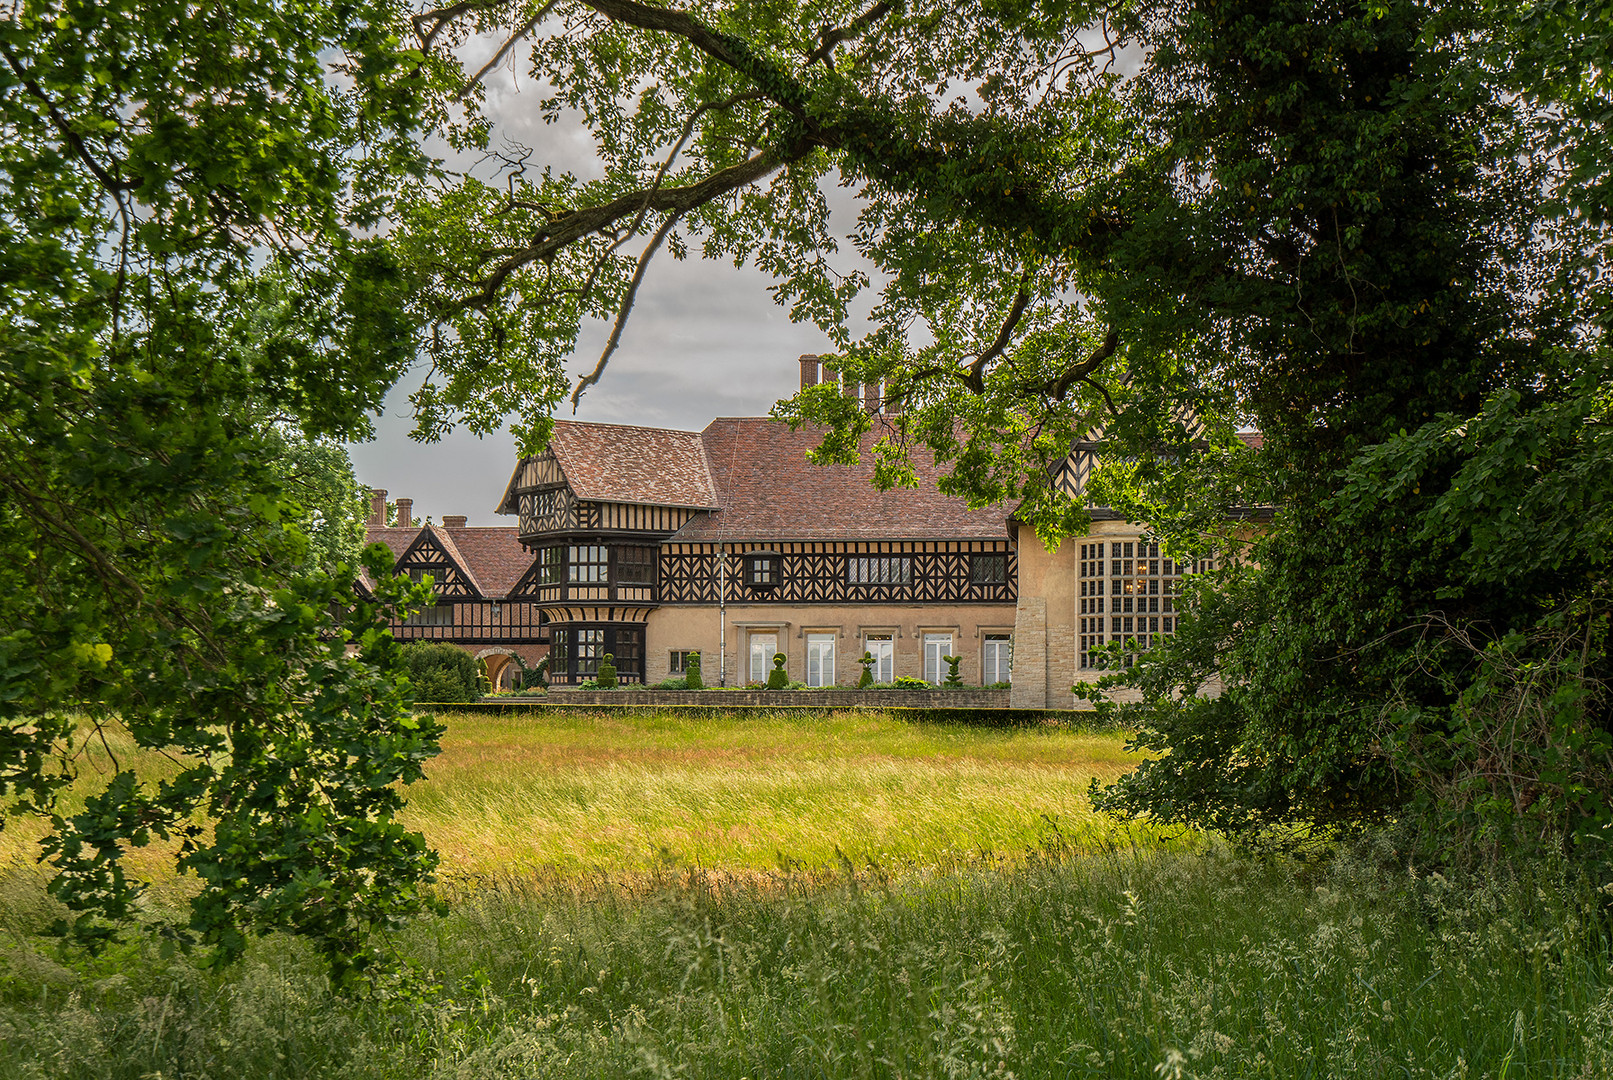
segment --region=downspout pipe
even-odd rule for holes
[[[727,548],[726,544],[720,544],[718,553],[719,563],[719,687],[726,688],[726,578]]]

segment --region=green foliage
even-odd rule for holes
[[[478,668],[478,662],[465,650],[452,644],[421,641],[402,646],[402,659],[413,689],[413,696],[416,701],[435,704],[456,704],[478,701],[483,694],[484,679]]]
[[[446,67],[400,45],[398,7],[389,0],[285,5],[233,0],[204,12],[183,4],[29,0],[0,20],[0,529],[0,785],[13,813],[50,821],[45,851],[70,938],[104,947],[115,926],[148,910],[122,861],[129,851],[170,840],[198,885],[187,916],[164,929],[169,945],[208,947],[217,962],[241,956],[248,936],[281,928],[307,937],[339,983],[392,968],[382,937],[425,909],[435,857],[396,821],[401,789],[437,749],[438,726],[413,712],[386,620],[419,607],[427,592],[390,579],[385,551],[363,552],[369,595],[360,594],[350,478],[336,444],[368,433],[368,416],[415,357],[398,262],[375,236],[398,180],[429,170],[417,144],[425,88],[447,77]],[[81,813],[59,807],[53,796],[77,768],[76,714],[185,765],[162,784],[118,766]]]
[[[704,690],[701,668],[701,658],[699,653],[691,653],[686,661],[685,688],[692,690]]]
[[[893,688],[904,689],[921,689],[928,690],[936,688],[924,679],[912,676],[899,676],[889,685]]]
[[[339,563],[357,565],[363,545],[368,509],[367,494],[357,480],[346,448],[331,439],[308,439],[294,429],[277,424],[263,433],[271,448],[271,467],[280,481],[285,496],[295,504],[288,514],[289,523],[300,529],[308,539],[308,559],[316,566],[331,567]]]
[[[831,367],[849,384],[879,382],[892,409],[876,418],[832,383],[805,389],[775,414],[824,431],[814,461],[850,463],[872,439],[871,474],[881,488],[915,484],[919,449],[943,464],[942,488],[980,506],[1005,503],[1046,542],[1085,528],[1088,512],[1055,485],[1073,445],[1101,430],[1104,445],[1090,495],[1158,533],[1180,555],[1222,553],[1229,598],[1189,620],[1174,651],[1114,669],[1144,700],[1126,713],[1148,746],[1172,756],[1129,778],[1108,805],[1256,832],[1297,822],[1347,831],[1400,815],[1414,789],[1380,736],[1386,702],[1439,711],[1462,689],[1447,666],[1421,671],[1412,644],[1432,616],[1496,642],[1564,606],[1607,601],[1595,395],[1610,304],[1604,274],[1613,158],[1606,63],[1613,50],[1600,5],[1195,0],[1167,7],[993,4],[960,13],[931,4],[707,5],[682,11],[618,0],[593,7],[529,54],[550,117],[583,115],[605,167],[591,182],[512,160],[501,178],[419,188],[391,242],[415,281],[415,312],[441,329],[430,345],[444,384],[419,399],[421,429],[435,432],[458,416],[486,431],[500,409],[522,410],[522,445],[536,447],[583,318],[627,310],[653,250],[753,262],[775,278],[774,295],[831,337]],[[854,227],[834,226],[822,186],[830,174],[861,193]],[[1097,18],[1134,65],[1071,46]],[[521,22],[511,5],[467,12],[462,30]],[[853,303],[878,279],[872,326],[858,338]],[[848,235],[867,272],[838,266],[836,244]],[[1383,471],[1417,480],[1363,497]],[[1254,507],[1281,507],[1269,530],[1249,526]],[[1613,720],[1587,698],[1585,723],[1613,731]],[[472,143],[487,133],[473,114],[456,131]],[[621,246],[621,231],[645,237],[638,260]],[[1244,424],[1264,432],[1254,451],[1235,437]],[[1213,675],[1227,689],[1219,701],[1200,700]],[[942,100],[950,86],[969,86],[970,102]],[[1541,581],[1506,567],[1542,564]]]
[[[961,689],[964,685],[959,669],[962,657],[949,655],[941,657],[948,666],[948,672],[943,681],[943,687],[949,689]]]
[[[862,668],[858,681],[856,685],[858,689],[866,689],[874,685],[875,681],[872,669],[876,661],[871,652],[865,651],[858,661]]]
[[[563,889],[507,887],[465,899],[450,916],[404,938],[408,954],[432,965],[443,988],[439,999],[408,1007],[409,1037],[398,1038],[398,1006],[371,999],[334,999],[307,958],[282,940],[264,942],[222,980],[130,949],[115,975],[83,965],[64,967],[8,939],[0,1018],[8,1030],[7,1066],[19,1074],[90,1080],[111,1076],[171,1075],[199,1060],[217,1080],[256,1080],[281,1053],[304,1075],[372,1080],[461,1076],[573,1078],[634,1075],[650,1061],[669,1074],[721,1078],[792,1075],[810,1053],[813,1076],[1177,1076],[1605,1076],[1613,1067],[1613,1013],[1608,1007],[1610,947],[1594,894],[1543,874],[1518,881],[1424,878],[1354,865],[1319,874],[1211,855],[1063,857],[1054,838],[1031,866],[990,872],[964,867],[908,877],[878,865],[819,875],[776,869],[766,883],[691,870],[665,875],[656,888],[596,887],[584,903]],[[747,1016],[744,1040],[711,1036],[713,1016]],[[1227,919],[1229,902],[1260,917]]]
[[[766,690],[786,690],[790,681],[785,669],[786,657],[782,654],[775,654],[773,661],[773,669],[769,672],[766,684]]]
[[[604,653],[595,680],[598,688],[603,689],[617,689],[617,672],[613,662],[613,653]]]

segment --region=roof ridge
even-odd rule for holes
[[[557,426],[562,425],[584,427],[605,427],[688,435],[698,437],[700,432],[686,429],[596,421],[582,421],[557,419],[552,422]]]
[[[460,571],[479,595],[487,595],[477,576],[464,555],[460,551],[445,527],[429,522],[422,527],[422,532],[429,532],[434,540],[443,546],[445,553],[453,560]]]

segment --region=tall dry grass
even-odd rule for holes
[[[1105,831],[1091,813],[1085,792],[1092,778],[1107,783],[1132,764],[1117,733],[1096,734],[1057,726],[1000,730],[951,725],[916,725],[878,713],[787,714],[731,718],[600,714],[501,718],[448,714],[443,755],[428,765],[426,781],[410,789],[407,819],[442,853],[447,876],[639,874],[681,865],[728,871],[830,866],[843,858],[898,866],[1025,851],[1054,819],[1067,833]]]

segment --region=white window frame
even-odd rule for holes
[[[872,655],[875,661],[871,668],[875,684],[889,684],[894,682],[894,635],[888,634],[864,636],[864,650]]]
[[[940,633],[926,632],[923,637],[924,679],[933,685],[941,685],[947,674],[948,668],[942,657],[952,655],[952,633]]]
[[[765,683],[773,667],[773,657],[778,654],[778,644],[779,634],[775,631],[754,631],[749,634],[750,683]]]
[[[806,638],[806,685],[811,688],[834,686],[836,681],[835,662],[835,649],[836,635],[832,633],[807,633]]]
[[[1013,648],[1011,635],[986,633],[984,637],[982,648],[982,685],[991,685],[998,682],[1011,682],[1012,652]]]

